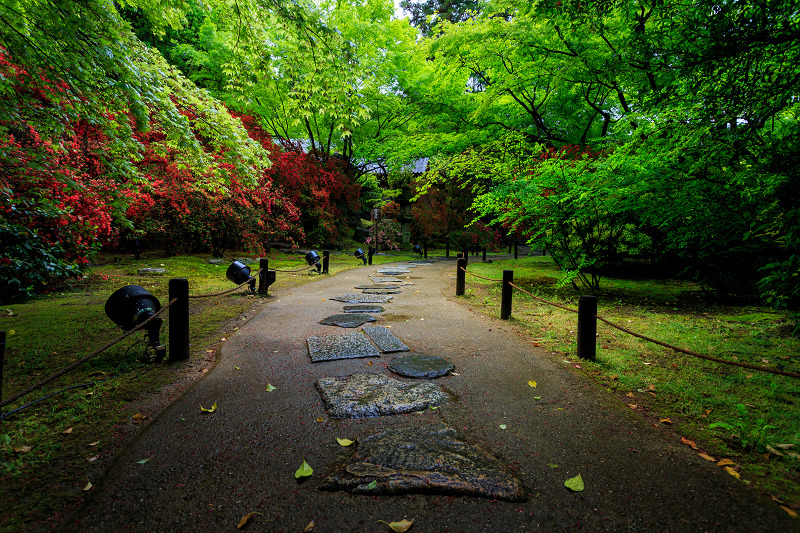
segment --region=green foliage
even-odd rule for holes
[[[771,430],[776,430],[778,426],[767,424],[764,418],[753,419],[746,406],[739,402],[736,406],[737,416],[732,420],[728,421],[716,422],[709,425],[709,429],[722,428],[731,432],[736,439],[737,437],[743,449],[753,448],[762,453],[766,451],[766,447],[770,444],[772,435]]]

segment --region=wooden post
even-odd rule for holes
[[[6,343],[6,331],[0,331],[0,403],[2,400],[2,391],[3,375],[4,359]]]
[[[501,297],[501,319],[508,319],[511,317],[512,307],[512,294],[513,288],[510,283],[513,283],[513,270],[503,270]]]
[[[457,267],[456,280],[456,296],[460,296],[464,295],[465,289],[465,278],[467,263],[466,259],[462,258],[458,258],[456,263]]]
[[[169,360],[174,361],[188,360],[190,355],[189,346],[189,289],[188,280],[184,278],[174,278],[169,280],[169,300],[178,299],[169,309]]]
[[[323,253],[322,272],[328,275],[329,271],[329,261],[330,251],[324,249]]]
[[[482,261],[485,262],[486,262],[487,258],[487,249],[485,246],[482,251]]]
[[[577,348],[577,354],[579,358],[595,360],[596,356],[597,304],[597,297],[593,296],[581,295],[578,302]]]
[[[428,257],[428,251],[427,242],[426,240],[423,244],[424,256],[425,259],[429,258]]]
[[[265,296],[268,296],[268,288],[275,280],[277,274],[273,271],[269,271],[268,263],[268,259],[264,258],[260,258],[260,268],[261,272],[259,274],[258,294]]]

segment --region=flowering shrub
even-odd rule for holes
[[[399,223],[395,221],[383,218],[376,221],[370,230],[370,236],[365,240],[365,244],[374,245],[388,249],[398,250],[398,242],[402,235]]]

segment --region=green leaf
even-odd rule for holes
[[[580,474],[572,478],[567,479],[564,484],[567,488],[575,492],[579,492],[584,490],[584,483]]]
[[[295,473],[295,478],[298,479],[302,477],[307,477],[313,475],[313,469],[307,464],[304,459],[299,469]]]
[[[266,391],[269,392],[276,390],[277,388],[273,386],[269,383],[268,383],[266,387]]]
[[[343,438],[338,438],[337,436],[337,441],[341,446],[346,447],[351,445],[356,441],[353,441],[349,439]]]
[[[150,459],[151,458],[147,458],[137,461],[137,464],[143,464],[147,463]]]
[[[367,485],[367,489],[372,490],[376,488],[377,486],[377,480],[374,480]]]

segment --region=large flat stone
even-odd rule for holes
[[[316,386],[325,404],[328,415],[335,418],[358,418],[401,414],[419,411],[448,402],[449,396],[444,390],[430,382],[403,382],[384,375],[370,374],[354,374],[346,377],[326,377],[318,379]]]
[[[314,336],[309,336],[307,340],[309,351],[309,356],[312,362],[317,362],[341,359],[371,357],[379,357],[379,353],[368,339],[360,332],[354,332],[334,335]]]
[[[367,322],[373,322],[377,319],[370,315],[362,313],[341,313],[332,315],[321,320],[319,323],[325,325],[332,325],[347,328],[355,328]]]
[[[401,279],[395,277],[385,276],[369,276],[372,281],[376,283],[402,283]]]
[[[362,294],[398,294],[402,292],[398,289],[394,288],[368,288],[366,289],[362,289]]]
[[[443,376],[450,372],[454,369],[454,365],[450,362],[444,359],[433,355],[411,354],[394,357],[388,365],[389,370],[405,377],[431,379]]]
[[[394,297],[390,295],[377,295],[358,293],[352,293],[330,298],[332,300],[348,303],[387,303]]]
[[[394,276],[406,274],[410,273],[410,269],[392,268],[390,269],[381,269],[377,270],[377,274],[388,276]]]
[[[395,336],[384,326],[377,326],[375,327],[364,327],[363,330],[379,348],[384,353],[404,351],[408,351],[411,349]]]
[[[344,305],[343,309],[345,313],[380,313],[384,311],[384,307],[376,304],[357,304],[353,305]]]
[[[397,284],[372,284],[370,285],[364,285],[356,286],[355,289],[362,290],[373,289],[390,290],[395,289],[399,289],[401,285]]]
[[[323,480],[319,488],[323,490],[341,490],[356,494],[375,495],[392,495],[408,493],[440,493],[451,495],[477,496],[516,502],[526,501],[525,489],[521,481],[510,473],[500,461],[481,448],[461,441],[454,429],[442,423],[419,428],[411,427],[375,433],[359,439],[357,452],[338,470]]]

